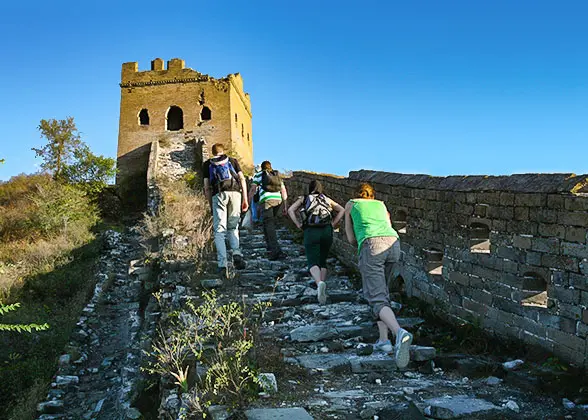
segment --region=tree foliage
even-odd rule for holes
[[[62,174],[62,179],[66,182],[80,188],[92,196],[94,196],[104,189],[108,185],[108,181],[112,179],[116,173],[115,167],[116,163],[114,159],[105,157],[101,155],[94,155],[86,144],[82,144],[79,148],[74,151],[74,160],[72,164],[64,167]]]
[[[34,331],[42,331],[46,330],[50,327],[47,323],[41,324],[6,324],[0,323],[0,331],[8,331],[21,333],[22,332],[26,332],[31,333]],[[16,311],[20,307],[20,303],[16,303],[8,305],[5,305],[0,302],[0,316],[5,315],[10,312]]]
[[[114,159],[105,157],[101,155],[94,155],[82,140],[75,124],[73,117],[68,117],[64,120],[41,120],[38,128],[42,137],[47,140],[47,144],[41,148],[33,148],[37,156],[43,160],[41,167],[52,175],[55,180],[75,186],[94,197],[107,186],[108,181],[112,179],[116,172]]]
[[[51,119],[47,120],[42,119],[38,128],[41,133],[41,137],[46,139],[47,143],[41,148],[32,148],[38,158],[39,156],[43,161],[41,167],[48,172],[52,174],[55,179],[59,179],[64,167],[69,164],[73,156],[74,151],[80,146],[82,142],[76,126],[73,117],[68,117],[64,120]]]

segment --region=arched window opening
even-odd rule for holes
[[[407,212],[403,210],[397,210],[394,215],[393,222],[392,220],[393,228],[400,234],[406,234],[407,232]]]
[[[521,302],[523,306],[543,307],[547,308],[547,283],[541,275],[532,272],[524,273],[522,285],[522,297]]]
[[[145,126],[149,125],[150,121],[149,118],[149,114],[147,109],[142,109],[139,114],[139,125]]]
[[[211,110],[207,106],[203,106],[200,116],[201,121],[204,121],[211,120]]]
[[[426,269],[429,274],[434,275],[442,275],[443,261],[443,251],[435,248],[427,249],[425,251],[427,263]]]
[[[238,114],[236,113],[234,114],[235,118],[235,124],[237,127],[238,119]]]
[[[490,229],[486,224],[474,222],[470,224],[470,251],[477,253],[490,253]]]
[[[183,129],[184,126],[183,121],[183,112],[181,108],[176,106],[171,106],[168,111],[166,119],[166,125],[168,131],[177,131]]]
[[[250,143],[250,136],[248,132],[247,135],[247,142]]]
[[[242,123],[241,128],[241,137],[243,138],[245,136],[244,131],[244,126]]]

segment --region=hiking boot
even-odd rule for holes
[[[238,270],[242,270],[246,268],[246,263],[243,258],[242,255],[233,255],[233,261],[234,267]]]
[[[413,335],[404,329],[401,328],[398,333],[396,339],[395,357],[396,363],[398,368],[403,369],[408,365],[410,358],[410,347],[413,339]]]
[[[271,261],[282,260],[287,258],[287,254],[280,250],[280,251],[271,254],[268,258]]]
[[[228,267],[218,267],[218,271],[219,279],[224,282],[225,280],[226,282],[229,278],[229,274]]]
[[[324,281],[320,281],[318,285],[318,298],[319,304],[324,305],[326,302],[326,284]]]
[[[390,340],[382,341],[379,338],[376,343],[375,343],[373,347],[375,351],[379,351],[384,353],[388,353],[392,352],[393,348],[393,347]]]

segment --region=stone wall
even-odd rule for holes
[[[492,177],[484,176],[464,176],[438,177],[377,172],[364,170],[350,173],[348,178],[297,171],[287,183],[290,196],[301,195],[306,189],[309,181],[314,178],[321,180],[329,196],[344,205],[360,182],[370,182],[389,209],[395,227],[401,234],[402,258],[392,283],[403,287],[407,294],[433,304],[455,322],[474,322],[499,335],[517,339],[553,352],[562,359],[582,366],[588,364],[586,340],[588,333],[588,177],[569,174],[530,174]],[[343,226],[336,235],[334,249],[343,261],[356,262],[356,250],[347,244]]]
[[[243,167],[250,170],[253,166],[251,123],[251,107],[249,95],[243,91],[243,80],[239,74],[231,74],[223,78],[216,79],[189,68],[185,68],[184,61],[180,59],[173,59],[168,62],[166,70],[162,59],[154,59],[151,64],[151,71],[138,71],[137,62],[123,63],[120,86],[121,92],[118,149],[118,162],[117,185],[129,208],[144,209],[147,201],[146,173],[151,143],[179,134],[199,139],[204,138],[209,148],[215,143],[224,143],[228,151],[240,155]],[[173,106],[181,109],[181,119],[182,128],[172,127],[170,113]]]

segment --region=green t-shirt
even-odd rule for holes
[[[350,213],[353,223],[354,231],[358,244],[358,253],[364,240],[373,237],[381,237],[392,236],[398,238],[398,233],[392,228],[389,214],[385,205],[382,201],[370,199],[354,199],[350,202],[354,203]]]

